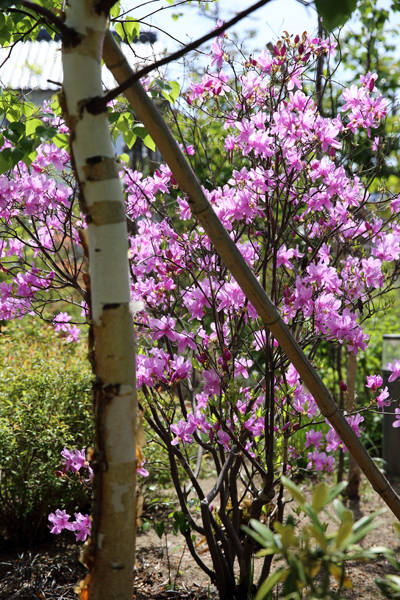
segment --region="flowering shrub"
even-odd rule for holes
[[[168,450],[172,476],[183,514],[193,530],[206,537],[215,570],[209,570],[196,551],[188,527],[184,533],[194,559],[216,583],[222,597],[233,597],[235,588],[234,561],[240,563],[239,597],[245,597],[250,584],[250,562],[255,543],[240,532],[241,503],[247,492],[252,496],[250,518],[283,517],[282,485],[274,503],[275,489],[281,474],[289,474],[306,449],[309,469],[331,472],[336,450],[347,451],[335,431],[323,422],[316,403],[291,364],[213,248],[211,242],[190,211],[190,199],[180,192],[171,170],[162,164],[151,177],[121,167],[126,196],[132,281],[132,301],[145,307],[134,316],[138,337],[137,384],[143,391],[147,421]],[[318,361],[318,345],[323,338],[357,353],[369,342],[362,323],[378,308],[379,297],[392,288],[396,277],[393,265],[400,257],[400,228],[396,220],[400,199],[388,193],[378,200],[369,196],[355,150],[361,132],[372,153],[379,147],[379,135],[370,140],[386,113],[386,100],[375,93],[375,74],[363,74],[360,85],[342,91],[340,112],[332,119],[319,115],[310,89],[313,64],[320,55],[333,56],[336,42],[304,36],[285,37],[269,52],[238,62],[226,54],[222,37],[212,45],[211,67],[217,69],[191,85],[186,97],[189,116],[221,123],[221,151],[230,174],[225,184],[203,189],[222,223],[282,315],[292,333],[311,360]],[[21,163],[1,178],[0,217],[7,233],[0,244],[8,281],[0,284],[0,318],[9,319],[34,311],[43,312],[47,302],[62,299],[82,307],[82,319],[87,317],[90,298],[84,255],[77,247],[79,239],[85,251],[85,218],[74,204],[77,189],[67,169],[67,152],[49,144],[42,146],[29,167]],[[219,479],[207,496],[198,480],[203,453],[212,458]],[[56,329],[73,341],[78,331],[66,312],[52,318]],[[86,529],[80,516],[71,524],[63,511],[52,515],[54,532],[63,527]],[[176,468],[179,461],[188,475],[191,486],[182,490]],[[345,417],[358,436],[363,419],[359,413]],[[200,501],[201,523],[193,517],[194,504],[188,497],[193,490]],[[382,409],[389,400],[386,388],[370,404]],[[375,395],[382,384],[378,376],[371,376],[367,384]],[[192,444],[198,445],[197,464],[193,465],[187,448]],[[186,143],[186,153],[195,160],[200,149]],[[50,179],[55,167],[64,184]],[[52,124],[61,125],[47,107]],[[391,378],[400,374],[396,360]]]
[[[63,460],[62,469],[56,472],[56,476],[66,478],[69,470],[78,477],[71,481],[84,486],[89,489],[91,488],[91,480],[93,476],[93,471],[86,457],[85,449],[79,450],[76,449],[71,451],[64,447],[61,454]],[[57,535],[66,529],[75,532],[77,541],[85,541],[90,534],[91,530],[91,520],[89,515],[83,515],[79,512],[75,512],[75,521],[69,522],[71,516],[64,510],[56,509],[55,513],[49,514],[48,519],[51,523],[50,532]],[[144,468],[145,460],[143,460],[137,469],[137,474],[147,478],[149,472]],[[80,472],[82,468],[88,469],[86,479]]]

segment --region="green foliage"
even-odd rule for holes
[[[316,7],[319,14],[323,19],[323,26],[329,31],[331,31],[337,27],[345,24],[350,17],[352,12],[356,9],[357,4],[357,0],[335,0],[333,3],[332,0],[315,0]]]
[[[353,560],[367,561],[382,553],[387,557],[393,558],[393,552],[383,547],[362,548],[358,544],[369,532],[380,526],[381,522],[374,522],[376,516],[381,515],[384,510],[378,511],[365,517],[354,523],[353,513],[343,505],[337,497],[345,488],[348,483],[342,482],[329,491],[327,483],[320,483],[315,487],[311,503],[307,501],[301,491],[291,480],[282,476],[282,483],[300,506],[293,512],[299,517],[302,513],[308,518],[308,522],[302,526],[301,531],[297,533],[295,520],[293,514],[289,515],[285,524],[274,522],[275,533],[259,522],[253,519],[249,522],[252,528],[243,527],[264,549],[259,552],[258,556],[275,555],[276,560],[284,559],[286,565],[278,569],[261,584],[255,600],[271,598],[271,592],[274,585],[282,584],[282,599],[302,598],[325,599],[341,600],[340,592],[342,588],[352,589],[352,583],[346,572],[346,563]],[[327,526],[321,518],[321,513],[333,501],[337,530],[327,533]],[[331,589],[331,575],[336,582],[338,589]]]
[[[67,135],[59,134],[57,128],[44,125],[40,118],[53,116],[49,113],[44,113],[41,108],[37,108],[30,102],[21,99],[15,92],[0,89],[0,113],[4,115],[9,123],[8,127],[0,133],[0,147],[4,144],[4,137],[14,145],[10,148],[6,148],[0,152],[0,175],[12,168],[21,160],[29,167],[37,155],[36,150],[41,143],[54,143],[61,148],[66,148],[68,144]],[[57,102],[53,102],[52,107],[55,112],[59,112],[60,108]]]
[[[43,538],[47,530],[48,514],[58,508],[65,508],[70,514],[90,503],[90,493],[79,485],[69,485],[61,478],[54,476],[61,465],[60,453],[64,446],[80,449],[92,443],[93,431],[90,402],[91,384],[91,374],[84,348],[76,347],[56,338],[52,327],[44,326],[37,320],[30,321],[25,318],[23,322],[6,324],[0,336],[0,533],[8,540],[17,544],[30,544]]]
[[[115,30],[121,38],[121,39],[126,40],[127,44],[131,44],[135,38],[139,38],[140,29],[140,25],[138,21],[132,17],[128,17],[122,22],[118,22],[115,26]]]
[[[375,579],[375,582],[383,596],[386,598],[395,600],[396,599],[400,599],[400,576],[398,575],[389,574],[383,579],[379,578]],[[395,557],[391,556],[387,556],[388,561],[392,564],[396,570],[400,572],[400,563]],[[394,522],[393,526],[400,539],[400,522]]]

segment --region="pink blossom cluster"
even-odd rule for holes
[[[188,114],[221,122],[220,145],[225,153],[224,175],[216,186],[205,176],[202,190],[245,260],[269,295],[296,339],[306,351],[324,339],[358,352],[364,350],[369,339],[362,327],[362,315],[375,312],[375,300],[393,285],[392,268],[400,257],[400,227],[396,221],[400,198],[389,195],[377,205],[367,193],[361,174],[355,172],[346,155],[346,144],[358,136],[373,154],[378,148],[372,133],[386,115],[386,101],[375,92],[376,74],[366,73],[359,84],[342,91],[340,112],[333,118],[321,115],[306,84],[318,55],[334,53],[335,42],[305,35],[282,39],[270,52],[265,50],[258,56],[244,59],[242,66],[230,58],[221,36],[212,43],[211,68],[200,81],[191,82],[187,95]],[[315,421],[320,417],[318,406],[234,278],[230,275],[198,221],[191,214],[189,200],[166,165],[160,165],[150,177],[128,168],[121,168],[128,220],[132,302],[141,301],[146,309],[134,315],[138,341],[137,382],[145,395],[150,413],[165,425],[165,437],[175,448],[200,443],[214,455],[237,448],[250,459],[264,457],[266,432],[294,445],[299,427],[308,426],[309,468],[331,470],[333,453],[343,446],[334,430],[316,431]],[[0,284],[0,319],[14,318],[36,310],[47,301],[63,299],[62,291],[72,288],[82,304],[86,322],[88,300],[82,274],[86,262],[79,246],[86,223],[76,204],[76,186],[67,168],[69,156],[52,143],[39,146],[37,157],[29,167],[22,163],[0,178],[0,221],[9,233],[0,241],[1,263],[9,279]],[[69,341],[78,340],[79,330],[68,313],[60,312],[51,318],[57,331]],[[192,138],[185,148],[193,160],[200,160],[206,148],[194,148]],[[377,408],[383,408],[389,400],[386,387],[376,398]],[[347,418],[358,436],[362,417],[353,414]],[[375,394],[381,384],[376,377],[366,383]],[[400,376],[399,365],[394,361],[391,378]],[[50,124],[58,119],[48,111]]]
[[[56,509],[55,513],[50,513],[48,517],[51,525],[49,525],[50,533],[59,535],[62,531],[67,530],[75,532],[76,537],[76,541],[85,541],[91,532],[91,517],[88,515],[83,515],[79,512],[75,513],[75,521],[69,521],[70,515],[64,510]],[[70,470],[75,474],[79,474],[82,468],[88,469],[88,479],[80,478],[80,482],[90,484],[93,477],[93,471],[89,463],[86,458],[86,453],[84,449],[80,450],[76,449],[69,451],[65,446],[61,453],[62,461],[62,470],[56,472],[56,476],[64,476]],[[144,460],[137,469],[137,474],[147,478],[150,473],[143,467],[147,460]]]
[[[371,219],[360,219],[356,214],[370,202],[359,176],[350,174],[336,158],[343,152],[343,142],[349,134],[365,129],[369,136],[386,114],[386,101],[375,94],[375,74],[368,73],[358,86],[342,91],[342,111],[334,120],[320,116],[313,98],[303,88],[303,78],[319,52],[333,53],[334,43],[308,38],[276,47],[271,55],[266,50],[257,58],[249,58],[235,88],[225,71],[205,74],[200,83],[192,82],[186,98],[191,108],[206,106],[217,96],[223,96],[229,108],[224,114],[225,148],[234,164],[241,164],[222,187],[202,189],[250,267],[258,273],[263,263],[281,284],[275,302],[289,327],[302,323],[309,336],[336,341],[357,352],[365,349],[368,339],[360,323],[358,310],[386,288],[385,263],[394,263],[400,256],[400,227],[393,221],[384,222],[371,207]],[[229,451],[238,442],[240,430],[245,434],[244,449],[251,455],[265,432],[266,421],[261,409],[266,388],[262,387],[255,396],[248,384],[254,370],[259,372],[257,352],[274,348],[278,357],[281,349],[273,339],[268,342],[257,313],[234,279],[227,276],[204,230],[193,223],[187,198],[178,194],[174,210],[185,226],[176,228],[170,216],[160,220],[158,198],[167,198],[178,185],[170,169],[163,165],[152,176],[144,178],[142,174],[125,169],[128,214],[137,221],[138,233],[130,237],[133,300],[142,300],[147,310],[136,317],[142,325],[137,369],[138,385],[175,395],[177,384],[190,389],[193,373],[201,375],[196,380],[202,391],[195,395],[190,411],[181,401],[182,417],[170,426],[172,445],[196,443],[200,438]],[[321,415],[315,402],[290,364],[284,377],[275,377],[276,422],[274,429],[277,435],[295,435],[297,419],[308,419],[310,424]],[[320,430],[306,440],[316,448],[309,454],[309,468],[332,470],[334,452],[344,447],[333,428],[325,436]],[[287,236],[279,235],[277,245],[267,243],[264,223],[270,221],[268,198],[284,197],[289,217],[286,224]],[[223,63],[230,64],[221,37],[212,44],[212,65],[221,70]],[[214,403],[225,402],[233,393],[236,408],[225,411],[223,420],[212,417]],[[246,344],[234,345],[237,334],[232,323],[240,321],[246,329]],[[351,415],[348,420],[358,436],[362,417]],[[379,409],[387,404],[387,388],[375,398]],[[279,69],[284,63],[287,69],[281,79]],[[349,249],[338,254],[338,245]],[[286,425],[277,425],[285,414]],[[158,217],[154,219],[153,206],[157,206]],[[223,322],[214,317],[223,313]]]
[[[0,224],[2,231],[0,242],[0,268],[8,277],[0,285],[0,319],[8,320],[35,313],[36,304],[44,305],[51,296],[54,300],[63,299],[62,290],[67,280],[73,281],[73,275],[79,273],[82,265],[81,252],[76,250],[79,243],[78,227],[83,227],[82,218],[73,207],[76,186],[71,183],[69,156],[65,149],[57,147],[54,143],[43,143],[36,149],[36,157],[29,167],[22,161],[8,172],[0,176]],[[68,341],[78,341],[79,329],[75,326],[61,323],[59,314],[55,319],[56,331],[60,331]],[[51,104],[44,106],[43,122],[58,129],[61,134],[68,130],[60,119],[52,113]],[[11,142],[5,139],[2,150],[11,147]]]
[[[50,531],[52,534],[59,534],[64,530],[74,531],[76,536],[76,541],[85,541],[90,534],[91,530],[91,521],[89,515],[83,515],[80,513],[75,513],[75,521],[69,522],[70,516],[65,510],[56,509],[55,513],[51,513],[48,517],[48,519],[52,525]]]

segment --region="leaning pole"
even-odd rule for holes
[[[171,170],[181,190],[187,194],[192,214],[198,219],[220,256],[240,286],[243,291],[300,375],[308,389],[313,396],[321,412],[328,420],[339,435],[373,487],[400,521],[400,499],[386,478],[373,461],[351,428],[316,371],[292,335],[265,291],[249,267],[212,208],[203,191],[197,178],[160,113],[139,82],[135,81],[123,92],[134,111],[156,144],[165,161]],[[110,32],[107,32],[103,50],[103,58],[119,85],[135,75]]]

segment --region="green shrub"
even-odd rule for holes
[[[93,433],[90,398],[92,377],[89,364],[86,359],[84,344],[79,346],[68,344],[56,336],[53,327],[44,325],[39,320],[25,320],[1,327],[0,342],[0,531],[3,539],[18,544],[30,545],[43,538],[48,530],[48,514],[58,508],[66,509],[70,514],[90,503],[90,493],[79,485],[71,485],[54,475],[61,465],[60,451],[65,447],[81,449],[92,443]]]
[[[262,582],[255,600],[272,600],[272,589],[278,585],[282,586],[280,597],[284,600],[301,600],[307,598],[314,600],[344,600],[341,595],[342,588],[352,589],[353,585],[346,572],[348,563],[352,561],[367,561],[383,554],[392,561],[395,555],[393,551],[383,547],[362,548],[358,543],[371,531],[382,524],[374,519],[386,510],[383,509],[362,518],[355,523],[352,511],[346,508],[337,497],[345,488],[348,482],[342,482],[330,490],[324,481],[315,486],[312,501],[308,502],[294,482],[283,476],[280,481],[299,506],[288,517],[285,525],[278,522],[274,523],[275,533],[258,521],[251,519],[250,524],[253,529],[242,527],[264,548],[257,555],[268,557],[275,556],[275,560],[283,560],[284,564]],[[327,533],[327,524],[321,519],[323,510],[336,522],[337,529]],[[328,512],[326,508],[333,501],[334,514]],[[331,587],[332,577],[335,582],[335,589]]]

